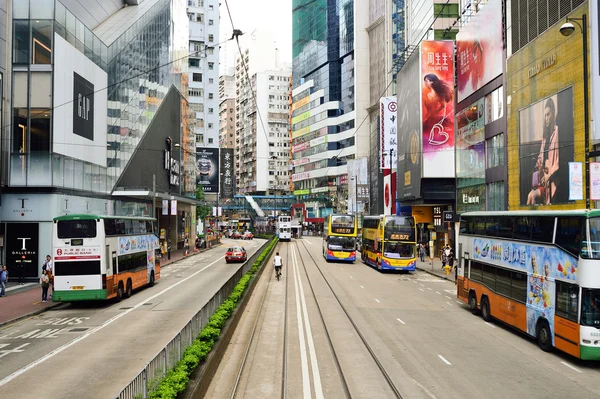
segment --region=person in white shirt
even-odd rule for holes
[[[279,257],[279,252],[277,252],[274,258],[273,262],[276,274],[276,276],[278,279],[281,275],[281,271],[283,263],[282,257],[280,255]]]
[[[46,255],[46,260],[42,269],[45,270],[48,276],[50,285],[49,286],[49,297],[52,298],[53,282],[53,263],[52,259],[50,255]]]

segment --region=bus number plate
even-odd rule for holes
[[[84,286],[72,286],[71,289],[74,290],[83,290],[84,288]]]
[[[409,235],[405,234],[391,234],[391,239],[396,240],[407,240],[409,239]]]

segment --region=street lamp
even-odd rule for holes
[[[584,129],[585,151],[585,183],[586,192],[585,196],[586,200],[586,209],[590,209],[590,202],[589,161],[590,157],[594,157],[600,155],[600,152],[596,151],[590,154],[589,147],[589,112],[588,65],[588,45],[587,22],[587,16],[584,12],[580,18],[567,17],[565,22],[560,28],[560,32],[563,36],[567,37],[574,33],[575,29],[573,22],[578,25],[583,36],[583,41],[582,45],[583,57],[584,99]]]
[[[166,137],[166,143],[168,155],[168,191],[169,202],[168,221],[167,246],[167,256],[170,261],[171,249],[171,195],[172,177],[172,173],[173,165],[172,167],[173,156],[172,158],[173,145],[171,137]],[[177,149],[180,149],[180,144],[177,143],[173,146]]]
[[[357,181],[358,179],[356,175],[350,178],[352,179],[350,180],[354,181],[354,209],[355,215],[358,215],[357,196]]]

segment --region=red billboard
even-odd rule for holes
[[[423,41],[421,48],[422,119],[423,177],[427,178],[444,177],[455,177],[454,158],[454,45],[453,41]]]
[[[481,5],[481,10],[464,26],[456,36],[457,55],[457,77],[458,91],[457,100],[460,102],[498,76],[503,73],[503,49],[502,0],[490,0],[485,4]]]

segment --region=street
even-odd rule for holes
[[[245,246],[249,257],[266,241],[258,239],[244,242],[225,239],[222,245],[201,254],[183,259],[162,269],[161,278],[154,287],[139,290],[130,298],[118,303],[65,304],[34,317],[0,328],[0,389],[4,398],[20,398],[41,397],[46,398],[107,398],[116,396],[140,371],[188,322],[234,273],[242,264],[226,264],[224,258],[227,247],[234,242]]]
[[[559,352],[547,353],[540,350],[535,341],[497,322],[487,323],[456,299],[454,283],[420,271],[408,274],[380,273],[358,261],[354,264],[328,263],[321,257],[321,242],[319,238],[306,237],[278,245],[285,262],[283,281],[274,280],[272,271],[264,274],[241,321],[206,397],[231,397],[236,375],[241,374],[236,397],[277,397],[285,389],[288,397],[347,397],[345,389],[354,397],[396,397],[333,294],[331,288],[402,398],[450,398],[479,397],[483,398],[564,397],[590,398],[598,396],[599,365],[583,362]],[[240,374],[241,357],[247,345],[263,294],[265,299],[245,363]],[[284,310],[288,312],[286,330]]]

